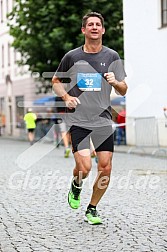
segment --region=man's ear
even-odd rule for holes
[[[83,27],[82,26],[81,31],[84,35],[85,33],[85,28]]]
[[[105,34],[105,28],[103,28],[102,34]]]

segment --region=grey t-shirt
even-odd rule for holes
[[[69,127],[73,125],[82,127],[87,128],[91,128],[111,125],[112,121],[111,108],[110,94],[113,87],[108,83],[104,77],[104,73],[112,71],[115,75],[117,80],[120,81],[124,80],[126,74],[121,60],[117,52],[107,47],[103,46],[101,51],[97,53],[85,53],[81,47],[75,49],[68,52],[62,59],[55,74],[66,85],[66,89],[68,93],[72,96],[78,97],[81,103],[82,104],[77,105],[76,109],[71,110],[67,109],[65,120]]]

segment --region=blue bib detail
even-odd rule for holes
[[[97,73],[78,73],[77,76],[77,84],[78,88],[82,91],[101,91],[102,75],[103,74]]]

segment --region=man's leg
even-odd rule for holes
[[[71,150],[69,146],[69,143],[68,132],[62,132],[61,135],[63,140],[64,148],[64,157],[67,158],[69,157]]]
[[[73,179],[71,184],[71,188],[68,195],[68,201],[70,206],[75,209],[79,208],[80,204],[80,195],[82,188],[82,180],[86,178],[88,175],[91,169],[91,159],[90,150],[86,149],[88,150],[84,150],[80,151],[74,153],[75,163],[76,163],[75,167],[73,171]]]
[[[94,184],[93,189],[91,200],[87,208],[85,215],[85,221],[86,221],[90,224],[101,224],[102,222],[101,218],[100,218],[96,209],[96,207],[100,200],[104,194],[109,184],[110,179],[111,169],[112,152],[107,151],[103,151],[101,152],[97,152],[98,160],[98,172],[97,177]]]
[[[96,206],[105,192],[108,186],[110,179],[111,170],[112,166],[112,159],[114,148],[114,132],[111,126],[107,127],[103,127],[92,132],[92,139],[94,143],[98,159],[98,165],[97,163],[98,173],[93,188],[93,192],[92,197],[90,203],[91,205]]]
[[[64,157],[67,158],[69,157],[71,149],[70,151],[69,142],[68,130],[66,125],[64,121],[61,121],[63,122],[59,124],[59,126],[63,142],[64,146]]]
[[[71,184],[71,188],[68,195],[68,199],[69,205],[73,208],[78,208],[80,205],[80,195],[82,187],[82,180],[86,178],[88,175],[91,168],[91,160],[90,143],[90,139],[89,135],[91,131],[80,127],[74,126],[72,126],[70,130],[71,138],[72,150],[74,155],[75,163],[75,167],[73,171],[73,179]]]
[[[85,220],[90,224],[98,224],[102,223],[102,221],[97,212],[96,207],[99,202],[107,189],[110,179],[112,164],[112,159],[114,148],[114,132],[112,128],[113,127],[102,127],[102,128],[95,130],[91,136],[93,141],[96,148],[96,150],[98,161],[97,168],[98,166],[98,173],[93,187],[93,191],[91,199],[86,211],[85,216]]]
[[[81,183],[83,179],[85,179],[88,175],[91,169],[91,158],[90,151],[89,149],[85,149],[74,153],[74,156],[76,165],[73,171],[73,173],[76,183],[79,184]]]
[[[29,131],[28,132],[28,139],[31,145],[34,143],[34,139],[35,135],[33,130]]]
[[[103,151],[101,152],[97,152],[98,160],[98,173],[93,187],[93,191],[90,203],[91,205],[95,206],[97,205],[107,189],[107,188],[109,184],[111,172],[112,164],[112,152],[107,151]]]
[[[61,134],[62,136],[64,147],[67,148],[69,147],[69,144],[67,132],[62,132]]]
[[[117,140],[117,145],[120,145],[121,144],[122,134],[122,129],[119,127],[118,126],[117,133],[117,138],[116,136]]]

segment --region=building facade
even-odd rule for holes
[[[155,137],[159,146],[167,146],[167,127],[165,127],[165,117],[163,108],[167,106],[167,72],[166,67],[167,45],[167,0],[123,0],[124,26],[124,41],[125,63],[127,74],[127,82],[129,87],[126,99],[127,121],[127,144],[136,146],[141,139],[146,140],[152,135],[153,139],[148,141],[148,145],[154,144]],[[142,125],[138,129],[136,126],[138,123]]]
[[[6,15],[13,9],[14,0],[0,0],[0,62],[0,115],[3,116],[5,123],[5,127],[3,127],[2,133],[7,135],[18,136],[25,133],[24,130],[25,126],[23,121],[23,117],[28,107],[32,107],[33,101],[40,97],[36,95],[36,86],[33,78],[32,78],[27,66],[22,67],[18,67],[17,62],[21,57],[19,53],[11,46],[13,39],[9,34],[9,28],[7,25],[7,19]]]

